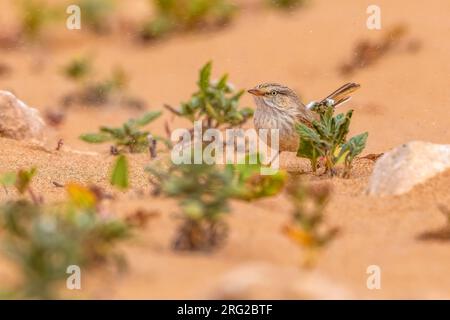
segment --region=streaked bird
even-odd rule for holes
[[[314,106],[327,104],[336,107],[346,102],[350,99],[353,92],[360,88],[360,85],[355,83],[348,83],[338,89],[319,102],[313,102],[305,106],[294,91],[288,87],[277,83],[266,83],[255,86],[256,87],[247,91],[253,95],[257,107],[254,116],[254,124],[256,129],[279,129],[279,152],[286,151],[297,152],[299,145],[299,137],[295,128],[296,124],[300,122],[310,125],[314,119],[318,119],[319,115],[310,108]]]

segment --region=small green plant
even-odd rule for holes
[[[343,161],[345,166],[343,176],[349,177],[354,158],[360,154],[365,147],[368,135],[367,132],[353,137],[347,140],[353,110],[348,111],[345,115],[341,113],[334,117],[334,107],[331,105],[316,105],[313,110],[320,114],[320,121],[313,121],[311,127],[303,123],[299,123],[296,128],[300,138],[300,143],[297,156],[310,159],[313,172],[316,172],[318,161],[321,157],[325,162],[325,172],[335,175],[335,166]]]
[[[102,106],[108,104],[117,104],[121,106],[137,109],[142,109],[146,106],[144,102],[136,98],[127,96],[126,91],[129,79],[125,71],[119,67],[114,68],[109,76],[100,80],[94,77],[94,69],[91,56],[81,56],[73,59],[66,65],[62,69],[62,74],[68,79],[76,84],[77,89],[73,92],[64,96],[62,104],[67,107],[76,104],[95,106]]]
[[[5,188],[8,186],[15,186],[19,194],[22,195],[28,193],[33,202],[37,204],[41,203],[42,201],[36,194],[31,186],[31,182],[33,178],[36,174],[36,168],[32,168],[28,170],[21,169],[17,173],[13,172],[7,173],[0,176],[0,182]]]
[[[92,63],[91,59],[86,56],[82,56],[75,58],[66,65],[63,69],[63,74],[69,79],[73,81],[82,83],[86,82],[88,78],[92,72]]]
[[[233,170],[233,182],[232,184],[235,189],[235,197],[240,200],[251,201],[256,199],[274,196],[280,192],[284,186],[287,178],[285,172],[283,171],[274,172],[274,174],[268,175],[262,175],[261,172],[262,164],[260,156],[256,154],[256,163],[251,163],[251,156],[246,157],[244,164],[228,165],[228,170]]]
[[[305,4],[307,0],[265,0],[272,6],[282,9],[291,9]]]
[[[294,180],[287,186],[287,192],[293,205],[292,218],[292,222],[283,228],[283,232],[292,240],[307,250],[304,262],[305,267],[313,266],[315,260],[315,255],[318,249],[323,247],[337,235],[338,228],[325,228],[323,224],[324,216],[324,211],[329,199],[331,192],[329,185],[305,185],[305,183],[299,180]]]
[[[112,172],[110,183],[111,185],[115,186],[120,189],[125,190],[129,187],[128,168],[128,162],[127,158],[123,155],[120,155],[117,159],[114,165]]]
[[[211,250],[222,244],[227,234],[228,227],[223,220],[224,215],[230,212],[229,203],[232,199],[249,201],[277,194],[284,187],[285,174],[281,171],[274,175],[268,176],[260,176],[261,165],[228,165],[223,167],[211,164],[186,164],[176,165],[172,164],[163,169],[159,163],[147,168],[156,181],[153,181],[157,188],[156,192],[179,200],[180,213],[183,221],[174,241],[174,249],[179,250]]]
[[[89,143],[98,143],[113,142],[115,147],[119,152],[123,152],[125,147],[130,153],[137,153],[145,151],[149,146],[149,136],[151,136],[149,131],[141,131],[141,128],[147,125],[156,119],[161,115],[161,112],[156,111],[154,112],[148,112],[138,119],[131,119],[126,122],[120,127],[116,128],[104,126],[100,128],[100,132],[96,133],[84,134],[80,136],[80,139]]]
[[[253,114],[252,108],[239,108],[239,101],[245,90],[235,91],[233,87],[228,81],[228,75],[223,75],[219,81],[211,81],[212,62],[210,62],[201,68],[198,83],[198,91],[194,93],[189,101],[181,104],[180,109],[174,109],[170,106],[166,106],[171,112],[188,119],[192,122],[201,120],[206,128],[218,128],[222,126],[233,127],[239,126],[245,123]]]
[[[155,8],[156,14],[152,19],[145,23],[141,31],[141,37],[145,40],[158,38],[168,33],[175,31],[185,31],[207,27],[223,25],[229,21],[237,8],[227,0],[150,0],[153,4]]]
[[[66,185],[68,199],[61,203],[45,205],[41,202],[29,201],[25,198],[0,204],[0,237],[4,254],[16,265],[22,280],[9,296],[13,298],[32,298],[49,299],[58,297],[58,287],[67,277],[67,268],[72,265],[76,265],[80,267],[89,267],[112,260],[122,267],[124,263],[123,257],[115,248],[117,244],[130,236],[131,226],[128,222],[114,217],[101,214],[101,200],[94,190],[74,184]],[[16,174],[8,174],[1,176],[0,181],[10,186],[14,184],[19,194],[32,193],[30,188],[32,176],[36,170],[23,170]]]
[[[110,27],[108,19],[111,13],[115,7],[115,0],[81,0],[78,4],[81,9],[82,15],[82,23],[87,26],[92,30],[97,33],[104,33],[108,31]]]
[[[43,1],[35,0],[22,0],[18,2],[20,11],[21,23],[21,28],[22,32],[26,39],[30,40],[34,40],[38,38],[41,34],[44,27],[50,22],[54,21],[60,17],[58,10],[50,6]]]

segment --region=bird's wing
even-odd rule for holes
[[[297,121],[305,124],[309,126],[311,126],[313,121],[319,119],[319,115],[317,113],[313,112],[305,107],[305,106],[301,107],[300,108],[300,112],[297,114],[296,119]]]

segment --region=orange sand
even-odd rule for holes
[[[403,22],[408,28],[408,38],[420,41],[421,49],[416,54],[394,49],[374,65],[358,71],[349,78],[338,74],[339,66],[350,59],[353,46],[361,38],[378,39],[382,33],[365,28],[366,8],[372,1],[350,0],[333,1],[315,0],[308,6],[288,14],[263,8],[251,0],[238,2],[246,4],[231,25],[216,32],[177,35],[148,46],[137,45],[127,33],[98,37],[85,32],[69,32],[62,27],[50,30],[45,45],[0,52],[0,61],[12,67],[11,75],[0,77],[0,89],[11,90],[26,103],[39,109],[57,108],[61,97],[74,87],[60,75],[60,67],[75,55],[93,52],[100,76],[116,65],[122,65],[131,77],[130,93],[146,100],[151,109],[160,109],[163,103],[175,104],[188,98],[194,89],[199,67],[209,60],[214,60],[214,76],[227,72],[237,88],[249,88],[260,82],[277,81],[295,88],[306,101],[321,98],[346,81],[359,82],[363,87],[343,109],[355,108],[351,133],[370,132],[366,153],[383,152],[406,141],[423,140],[438,143],[450,143],[448,90],[450,45],[448,39],[450,2],[443,0],[421,2],[380,0],[383,28]],[[140,207],[161,213],[124,248],[129,262],[129,271],[121,276],[107,268],[86,272],[81,296],[99,298],[199,298],[228,271],[250,262],[266,262],[277,268],[298,268],[300,274],[314,273],[349,292],[354,298],[450,298],[450,280],[447,274],[450,267],[450,243],[443,241],[425,241],[417,239],[422,233],[439,229],[446,221],[435,205],[439,203],[450,205],[450,171],[402,196],[378,198],[365,196],[364,192],[373,164],[368,160],[359,161],[350,180],[330,179],[335,191],[327,210],[327,224],[341,228],[340,236],[323,251],[314,270],[309,272],[299,269],[302,252],[279,231],[289,219],[289,205],[284,195],[253,203],[233,203],[233,213],[228,218],[231,234],[224,247],[213,254],[178,254],[169,248],[178,221],[172,217],[177,208],[173,201],[139,196],[137,190],[150,191],[143,168],[149,161],[148,155],[131,155],[133,189],[109,204],[118,214],[127,214]],[[96,130],[99,125],[118,124],[139,112],[108,107],[101,109],[76,108],[68,111],[66,122],[59,128],[48,131],[47,149],[53,149],[59,137],[64,139],[66,147],[100,153],[96,155],[79,155],[67,151],[53,152],[8,139],[0,139],[0,172],[37,165],[39,172],[33,185],[49,201],[61,199],[63,190],[52,185],[53,181],[64,183],[70,181],[99,184],[108,188],[108,168],[113,159],[107,152],[108,145],[93,146],[78,140],[79,134]],[[376,264],[382,269],[382,290],[366,289],[366,267]],[[5,261],[0,266],[0,278],[13,283],[15,273]],[[142,1],[137,1],[122,14],[135,18],[140,16]],[[163,134],[164,120],[173,118],[167,114],[153,125],[154,133]],[[250,95],[244,95],[242,105],[253,105]],[[189,124],[175,119],[171,128]],[[289,166],[296,166],[300,162],[290,157]],[[0,191],[0,201],[12,196]],[[285,298],[281,293],[270,298]],[[325,179],[308,176],[313,181]],[[0,17],[9,16],[5,9]],[[0,25],[9,20],[0,19]]]

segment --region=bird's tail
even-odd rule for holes
[[[360,88],[360,85],[355,83],[348,83],[339,88],[324,99],[318,103],[321,104],[326,104],[326,102],[330,100],[330,99],[334,101],[334,102],[333,106],[336,107],[350,100],[351,98],[351,94]]]

